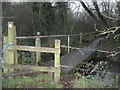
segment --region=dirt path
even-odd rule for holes
[[[64,87],[62,88],[74,88],[73,85],[73,84],[75,80],[80,78],[80,76],[73,74],[69,74],[71,75],[61,76],[61,83]]]

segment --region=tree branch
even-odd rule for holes
[[[93,2],[93,4],[97,12],[99,18],[107,27],[108,29],[108,25],[107,22],[104,17],[101,13],[98,6],[97,2]]]
[[[83,1],[81,2],[80,2],[83,7],[89,14],[89,15],[95,19],[100,21],[98,17],[97,19],[97,16],[94,14],[93,13],[90,9],[89,11],[89,9],[85,4]]]

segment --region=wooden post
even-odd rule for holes
[[[54,67],[57,68],[56,72],[54,72],[54,81],[55,83],[59,83],[60,81],[60,40],[55,40],[55,48],[59,49],[59,52],[57,52],[53,55],[56,55],[54,56],[55,58],[54,63]]]
[[[38,65],[38,62],[41,63],[41,53],[40,52],[36,52],[36,65]],[[41,42],[40,38],[36,38],[36,42],[35,43],[36,47],[41,47]],[[40,36],[40,32],[37,32],[37,36]]]
[[[2,55],[2,0],[0,0],[0,60],[3,58],[1,57]],[[0,63],[0,79],[2,79],[2,63]],[[2,90],[2,80],[0,80],[0,90]]]
[[[82,33],[80,33],[80,46],[82,43]]]
[[[68,54],[70,51],[70,36],[68,36]]]
[[[17,40],[15,39],[16,35],[16,26],[13,26],[14,38],[14,43],[13,41],[14,45],[17,45]],[[15,53],[14,61],[15,59],[14,64],[18,64],[18,59],[17,50],[13,51],[15,52],[14,55]]]
[[[8,22],[8,44],[14,44],[15,42],[14,38],[15,39],[14,31],[14,27],[13,22]],[[8,62],[5,62],[9,64],[14,64],[15,59],[13,58],[15,58],[14,54],[15,54],[14,50],[8,50],[8,55],[9,53],[8,58]],[[13,69],[9,69],[9,72],[13,72]]]
[[[4,60],[4,63],[7,63],[9,59],[8,58],[8,51],[6,49],[3,54],[4,54],[4,58],[3,56]],[[7,43],[8,45],[8,36],[4,36],[3,39],[3,45],[4,43],[3,48]],[[4,67],[4,73],[8,73],[8,69]]]

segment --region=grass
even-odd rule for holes
[[[91,76],[90,75],[91,78],[86,77],[88,76],[82,76],[79,80],[75,80],[74,83],[73,87],[76,88],[118,88],[118,86],[109,85],[111,86],[109,86],[104,84],[102,80],[102,79],[96,80]]]
[[[62,88],[62,85],[56,84],[53,82],[52,77],[48,74],[41,74],[39,75],[38,75],[34,77],[32,76],[33,77],[27,76],[20,76],[13,78],[15,79],[11,78],[6,78],[2,80],[3,84],[3,88],[20,88],[29,87],[33,87],[37,86],[38,87],[39,86],[41,88]]]
[[[44,75],[42,72],[42,74],[35,76],[30,76],[32,77],[28,76],[20,76],[13,78],[15,79],[11,78],[7,78],[3,79],[3,88],[32,88],[30,87],[37,88],[62,88],[64,87],[60,84],[55,84],[52,79],[52,77],[48,74],[45,73]],[[103,79],[96,80],[96,78],[95,80],[93,76],[89,75],[87,76],[83,76],[80,78],[78,79],[77,77],[75,81],[73,81],[73,88],[117,88],[116,84],[115,86],[111,85],[109,86],[105,84],[102,80]]]

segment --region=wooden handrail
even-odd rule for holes
[[[11,50],[16,50],[29,51],[41,52],[52,53],[57,53],[55,52],[60,53],[60,49],[58,48],[54,48],[42,47],[28,46],[24,46],[14,45],[9,47],[6,49]]]
[[[14,64],[3,64],[3,67],[15,69],[26,70],[36,71],[47,72],[54,72],[58,70],[58,68],[56,67],[50,67],[36,66],[26,65],[22,65],[16,64],[18,65]]]

